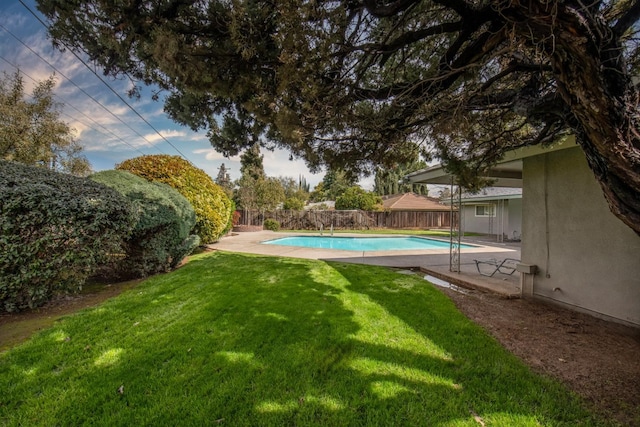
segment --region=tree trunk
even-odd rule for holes
[[[583,11],[579,11],[562,2],[544,2],[536,0],[520,3],[512,2],[502,10],[512,19],[516,33],[544,51],[552,65],[560,94],[576,119],[572,125],[578,142],[584,151],[589,165],[599,182],[611,211],[640,236],[640,124],[638,114],[638,94],[627,71],[620,42],[608,26]]]

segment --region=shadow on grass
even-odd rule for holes
[[[534,376],[455,310],[449,301],[418,278],[401,276],[386,269],[294,259],[227,254],[211,254],[198,257],[176,272],[153,278],[126,294],[99,307],[71,317],[0,358],[0,388],[7,391],[0,396],[0,421],[4,424],[50,425],[91,423],[101,425],[443,425],[478,425],[479,421],[507,425],[527,425],[589,422],[579,406],[558,385]]]

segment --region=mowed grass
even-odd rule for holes
[[[562,385],[534,374],[473,323],[466,319],[443,294],[418,276],[408,276],[383,268],[316,261],[217,252],[195,256],[187,265],[170,274],[153,277],[132,290],[97,307],[69,316],[25,343],[0,355],[0,425],[117,425],[340,426],[476,426],[600,425]]]

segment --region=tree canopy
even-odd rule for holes
[[[392,167],[387,168],[381,167],[376,168],[374,183],[374,192],[380,196],[397,194],[411,192],[421,195],[428,195],[428,188],[426,184],[418,184],[409,182],[405,177],[410,173],[426,168],[427,164],[423,161],[401,164],[397,164]]]
[[[243,153],[240,157],[241,169],[241,176],[251,178],[255,180],[263,179],[267,176],[264,170],[263,157],[264,157],[260,152],[260,144],[255,143],[245,151]]]
[[[13,160],[27,165],[44,167],[56,171],[68,173],[78,176],[87,176],[91,171],[90,163],[82,154],[82,148],[73,136],[73,129],[60,118],[59,104],[53,98],[55,83],[53,76],[36,83],[30,96],[27,96],[20,72],[16,70],[14,74],[3,74],[0,78],[0,159]]]
[[[232,198],[234,185],[230,177],[229,170],[223,162],[219,168],[217,176],[214,182],[223,189],[229,198]]]
[[[356,209],[370,211],[381,210],[382,206],[382,198],[374,193],[365,191],[365,190],[358,186],[353,186],[346,189],[335,201],[335,210],[352,210]]]
[[[640,234],[640,133],[637,90],[632,78],[639,61],[637,37],[640,0],[562,0],[376,0],[271,2],[259,0],[188,2],[176,0],[138,2],[130,0],[115,3],[109,0],[38,0],[40,10],[50,19],[53,41],[85,52],[109,74],[128,76],[143,83],[156,84],[168,92],[164,108],[175,120],[194,129],[206,128],[213,147],[230,156],[258,142],[288,148],[294,156],[304,157],[313,169],[329,163],[357,173],[371,170],[372,162],[386,165],[415,159],[417,152],[436,155],[461,177],[461,185],[478,186],[475,178],[510,149],[527,145],[548,144],[571,131],[575,134],[614,214]]]

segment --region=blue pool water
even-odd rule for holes
[[[419,250],[442,249],[449,248],[449,242],[419,237],[346,237],[324,236],[292,236],[261,242],[265,244],[302,247],[311,248],[335,249],[354,251],[376,251],[399,250]],[[461,248],[470,248],[470,245],[461,245]]]

